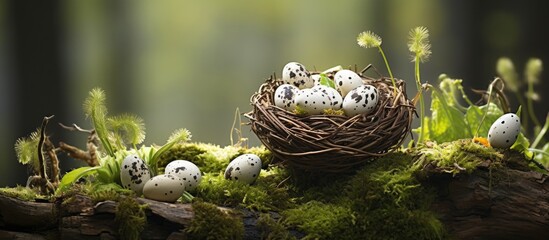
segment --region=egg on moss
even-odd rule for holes
[[[133,154],[126,157],[122,162],[120,168],[120,179],[123,187],[133,190],[138,196],[142,194],[143,188],[146,182],[150,180],[151,176],[149,169],[145,162],[135,154]]]
[[[252,184],[258,177],[260,173],[262,165],[262,161],[257,155],[253,154],[244,154],[239,156],[230,162],[226,169],[224,176],[228,180],[240,181],[245,183]]]
[[[162,174],[154,177],[147,182],[144,186],[143,190],[143,194],[145,198],[158,201],[169,202],[174,202],[178,200],[182,195],[185,190],[185,187],[182,180],[178,177],[173,175],[167,174]]]
[[[488,133],[488,140],[491,146],[495,148],[509,148],[514,144],[517,139],[520,132],[521,122],[520,124],[520,119],[516,114],[512,113],[507,113],[498,118],[491,126]]]
[[[201,181],[202,175],[200,169],[193,163],[189,161],[185,160],[174,160],[168,164],[165,168],[165,174],[169,174],[180,178],[184,184],[185,190],[189,191],[193,191],[198,186]]]

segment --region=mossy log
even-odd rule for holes
[[[115,219],[118,203],[114,201],[105,201],[94,204],[89,197],[82,195],[75,195],[63,202],[56,202],[52,203],[46,202],[41,203],[25,201],[10,197],[0,195],[0,239],[116,239],[120,237],[118,226]],[[147,223],[141,235],[141,239],[186,239],[184,230],[194,217],[193,209],[191,204],[174,204],[155,201],[142,198],[136,198],[137,203],[146,205]],[[238,213],[243,220],[245,229],[245,238],[250,239],[257,239],[261,235],[255,224],[259,215],[252,212]],[[231,214],[231,209],[219,207],[221,211]]]
[[[440,172],[434,169],[423,169],[429,173],[421,184],[433,187],[437,193],[437,197],[431,209],[438,214],[452,238],[459,239],[545,239],[549,234],[549,184],[546,180],[547,175],[531,171],[523,166],[508,166],[504,168],[489,168],[489,162],[480,166],[470,174],[462,173],[456,175]],[[66,200],[52,203],[44,202],[29,202],[0,195],[0,238],[21,239],[114,239],[119,238],[118,226],[115,220],[118,202],[106,201],[94,204],[88,196],[76,195]],[[141,239],[186,239],[184,229],[194,217],[192,204],[169,204],[136,197],[138,204],[146,204],[147,223],[141,235]],[[258,239],[262,234],[256,225],[258,214],[251,212],[238,215],[243,218],[246,239]],[[218,208],[229,213],[230,209]]]

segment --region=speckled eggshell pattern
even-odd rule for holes
[[[230,163],[227,167],[224,175],[227,180],[241,181],[245,183],[252,184],[258,177],[260,173],[262,164],[261,159],[257,155],[251,154],[244,154],[236,158],[232,161]]]
[[[377,89],[373,86],[369,85],[363,85],[356,88],[349,92],[343,101],[343,105],[342,108],[347,116],[351,117],[360,114],[367,114],[373,111],[377,105],[378,99],[378,93]]]
[[[322,114],[325,109],[331,108],[331,100],[327,94],[320,91],[316,89],[304,89],[299,91],[295,98],[296,106],[305,111],[310,115]]]
[[[352,90],[364,84],[361,77],[356,73],[355,72],[350,70],[345,69],[337,72],[334,77],[336,88],[341,94],[343,98]]]
[[[297,93],[299,90],[298,88],[292,85],[288,84],[283,84],[278,87],[277,88],[274,94],[274,99],[275,105],[284,109],[288,111],[293,111],[295,108],[295,97]]]
[[[312,88],[313,90],[317,90],[322,92],[327,95],[328,95],[329,98],[331,103],[330,104],[331,108],[335,110],[341,109],[342,104],[343,100],[341,94],[335,89],[334,88],[322,85],[317,85]]]
[[[142,194],[143,188],[146,182],[150,180],[151,176],[149,169],[145,162],[136,155],[133,154],[126,157],[122,162],[120,169],[120,179],[123,187],[133,190],[139,197]]]
[[[313,87],[313,80],[309,77],[311,75],[303,65],[297,62],[288,62],[284,67],[282,73],[282,79],[285,83],[290,84],[301,89],[309,88]]]
[[[491,146],[495,148],[508,148],[512,146],[515,142],[519,135],[521,126],[520,119],[516,114],[512,113],[508,113],[503,115],[496,120],[491,126],[488,133],[488,140]]]
[[[185,189],[183,182],[180,178],[169,174],[162,174],[154,177],[147,182],[144,187],[143,192],[144,197],[148,199],[165,202],[176,202],[180,198],[183,193]]]
[[[200,169],[193,163],[189,161],[185,160],[174,160],[168,164],[165,168],[165,173],[178,177],[183,181],[184,188],[188,191],[194,191],[201,181],[202,175]]]

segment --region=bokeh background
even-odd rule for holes
[[[338,65],[363,67],[371,63],[386,74],[383,62],[376,50],[359,48],[355,37],[362,31],[371,30],[383,37],[383,46],[396,77],[407,80],[409,96],[416,94],[412,65],[406,44],[408,31],[415,26],[425,26],[430,30],[433,53],[429,61],[421,66],[423,80],[435,84],[439,74],[446,73],[452,77],[463,78],[467,88],[485,89],[495,75],[496,59],[502,56],[512,57],[519,72],[528,58],[537,57],[549,63],[548,1],[486,1],[388,0],[300,1],[288,0],[266,1],[239,0],[225,1],[153,1],[105,0],[87,1],[53,0],[46,1],[0,0],[0,187],[26,183],[27,168],[17,163],[13,146],[17,138],[26,136],[37,128],[44,116],[56,114],[48,130],[54,142],[61,140],[85,148],[86,134],[63,131],[56,123],[77,124],[85,128],[92,128],[82,111],[82,102],[93,87],[101,87],[107,92],[109,112],[113,114],[129,112],[142,116],[147,126],[146,144],[162,144],[174,129],[185,127],[193,133],[193,141],[230,145],[230,133],[236,108],[245,113],[250,110],[249,98],[272,72],[280,75],[282,67],[289,61],[301,62],[310,69],[322,70]],[[535,86],[542,99],[535,105],[540,119],[544,119],[548,111],[546,91],[548,74],[543,74],[541,85]],[[66,171],[83,164],[63,156],[61,167]],[[249,129],[244,127],[244,137],[248,137],[250,147],[261,144]]]

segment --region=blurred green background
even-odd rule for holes
[[[28,135],[40,125],[43,115],[57,115],[48,131],[55,142],[62,140],[84,148],[87,135],[64,131],[54,123],[77,124],[85,128],[91,128],[81,109],[82,103],[91,88],[100,87],[106,90],[110,112],[114,114],[130,112],[142,117],[147,127],[146,144],[163,143],[174,129],[185,127],[193,133],[193,140],[224,145],[230,144],[229,136],[236,108],[245,113],[250,110],[249,98],[272,72],[280,75],[282,67],[289,61],[297,61],[312,69],[322,70],[337,65],[363,67],[371,63],[386,74],[383,61],[375,49],[361,49],[356,43],[356,37],[361,31],[372,30],[383,38],[383,46],[396,77],[408,80],[408,96],[414,96],[413,67],[406,44],[408,31],[415,26],[425,26],[430,29],[433,54],[429,62],[422,65],[422,80],[435,83],[440,72],[464,79],[466,87],[484,89],[495,75],[495,63],[498,57],[509,56],[521,70],[528,57],[537,57],[547,61],[548,54],[547,1],[463,1],[409,0],[368,1],[360,0],[336,1],[246,1],[242,0],[224,1],[138,1],[116,0],[78,1],[14,1],[0,1],[0,135],[0,186],[24,184],[27,177],[26,168],[17,163],[13,147],[17,138]],[[545,91],[540,90],[541,100],[536,107],[543,119],[547,111]],[[84,164],[62,156],[62,167],[64,171]],[[249,146],[259,145],[258,139],[244,126],[244,137],[250,138]],[[547,83],[541,83],[540,89],[547,87]]]

